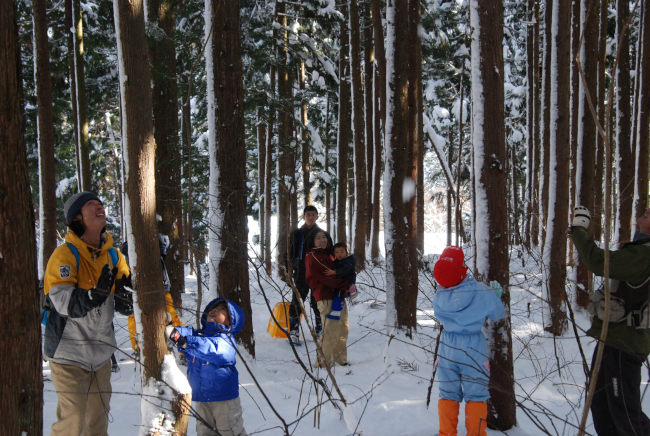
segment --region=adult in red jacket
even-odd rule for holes
[[[347,339],[349,331],[348,313],[347,306],[339,294],[339,289],[347,289],[350,284],[347,280],[334,276],[328,276],[324,273],[329,269],[334,269],[333,245],[332,240],[327,232],[320,230],[314,235],[314,248],[305,256],[306,280],[316,301],[321,316],[323,331],[321,346],[323,351],[325,362],[320,359],[317,364],[322,367],[326,363],[329,367],[335,363],[342,365],[348,365],[347,356]]]

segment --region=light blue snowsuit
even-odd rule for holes
[[[460,284],[449,288],[440,287],[435,295],[433,300],[434,314],[444,327],[437,361],[440,398],[456,401],[486,401],[489,397],[488,385],[489,373],[489,357],[487,351],[487,342],[482,331],[486,316],[495,322],[504,316],[505,309],[495,291],[479,283],[469,275]]]

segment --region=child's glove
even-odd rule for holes
[[[185,348],[187,341],[186,337],[182,336],[178,330],[172,325],[167,325],[165,329],[166,336],[174,343],[181,348]]]
[[[332,308],[331,312],[327,315],[326,314],[326,318],[335,320],[339,320],[345,303],[344,299],[340,297],[335,297],[332,302]]]
[[[576,206],[574,210],[574,216],[572,222],[572,226],[583,227],[581,228],[587,229],[589,225],[590,221],[590,213],[588,209],[583,206]]]
[[[491,289],[493,289],[497,295],[498,298],[502,298],[501,297],[503,293],[503,289],[501,285],[496,281],[491,281],[490,284]]]

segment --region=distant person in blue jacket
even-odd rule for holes
[[[197,415],[197,436],[215,435],[228,436],[247,436],[243,424],[242,411],[239,394],[238,372],[236,368],[236,346],[235,337],[242,329],[245,319],[244,311],[237,304],[222,298],[216,298],[205,307],[201,320],[202,329],[196,331],[193,327],[167,325],[166,330],[167,336],[187,355],[188,377],[192,392],[193,407]]]
[[[460,247],[447,246],[434,266],[433,275],[440,286],[433,299],[434,314],[444,328],[437,361],[440,398],[438,404],[440,427],[439,436],[456,435],[460,402],[466,401],[465,411],[467,435],[476,436],[486,436],[489,369],[489,360],[486,339],[481,331],[487,317],[495,321],[501,319],[505,313],[505,309],[500,300],[501,287],[495,282],[494,290],[479,283],[471,276],[467,276],[467,268],[464,263],[464,253]]]

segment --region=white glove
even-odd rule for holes
[[[581,227],[587,229],[589,225],[590,221],[590,212],[586,207],[582,206],[576,206],[574,210],[574,216],[572,222],[572,226]]]

